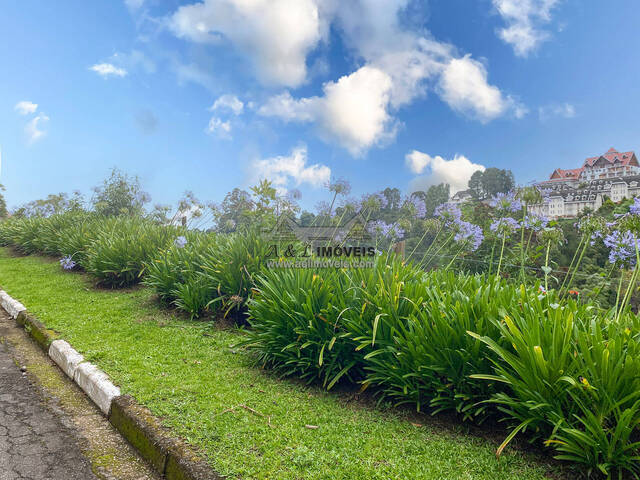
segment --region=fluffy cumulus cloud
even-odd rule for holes
[[[314,187],[321,187],[329,181],[331,176],[331,172],[330,168],[324,165],[317,164],[307,165],[308,158],[306,146],[300,146],[293,149],[290,155],[255,160],[249,165],[250,179],[250,183],[254,184],[261,180],[265,179],[270,180],[279,193],[283,194],[287,192],[288,188],[298,186],[304,184]]]
[[[454,58],[449,61],[440,78],[438,86],[438,90],[441,97],[451,108],[459,112],[476,118],[483,122],[487,122],[503,114],[511,108],[516,108],[516,117],[525,114],[512,98],[504,96],[498,87],[488,84],[487,77],[487,72],[483,64],[467,55],[461,58]]]
[[[572,118],[576,116],[575,108],[572,104],[568,103],[562,103],[560,104],[551,104],[539,107],[538,112],[540,120],[544,122],[554,117],[567,118]]]
[[[549,33],[543,29],[544,25],[550,22],[552,9],[558,4],[560,0],[493,0],[493,4],[507,25],[503,28],[499,29],[498,33],[501,39],[512,46],[516,55],[525,57],[537,49],[540,44],[549,38]]]
[[[464,156],[456,155],[452,160],[447,160],[440,156],[433,157],[425,153],[415,150],[405,156],[405,161],[406,165],[414,174],[423,174],[413,179],[410,183],[410,188],[411,192],[427,190],[432,185],[436,185],[442,183],[450,184],[451,194],[467,189],[469,179],[474,172],[479,170],[484,172],[485,168],[483,165],[474,163]],[[429,173],[424,174],[427,169]]]
[[[213,104],[210,109],[212,111],[220,110],[230,112],[235,115],[239,115],[243,112],[244,106],[243,102],[239,100],[237,96],[229,94],[226,94],[219,97]]]
[[[123,77],[127,75],[127,72],[124,68],[118,67],[110,63],[99,63],[88,68],[104,78],[115,76],[116,77]]]
[[[170,28],[179,37],[202,43],[217,43],[228,41],[250,57],[263,83],[293,87],[302,84],[306,79],[307,73],[306,56],[317,45],[321,38],[321,27],[318,7],[314,0],[204,0],[203,2],[182,6],[170,18]]]
[[[230,139],[231,135],[232,127],[230,121],[224,121],[217,117],[212,117],[210,120],[206,130],[207,133],[212,134],[224,139]]]
[[[24,130],[28,143],[33,143],[37,141],[43,137],[46,133],[44,129],[44,125],[49,121],[49,117],[41,112],[32,119],[27,123]]]
[[[170,16],[169,25],[174,34],[189,41],[210,44],[215,48],[231,43],[252,61],[262,83],[295,88],[304,83],[308,76],[307,56],[324,43],[330,43],[330,35],[340,35],[342,43],[358,67],[343,76],[324,83],[321,94],[301,97],[288,90],[269,98],[256,109],[260,115],[279,118],[284,121],[310,123],[325,141],[337,143],[354,155],[360,155],[373,147],[384,144],[393,139],[398,123],[397,116],[400,109],[434,91],[455,110],[485,123],[511,111],[517,119],[526,114],[526,109],[489,82],[486,67],[468,55],[462,57],[453,45],[435,40],[423,27],[422,3],[411,0],[203,0],[179,8]]]
[[[353,73],[342,77],[336,82],[328,82],[323,86],[324,96],[305,98],[296,100],[287,92],[270,99],[257,111],[264,116],[274,116],[286,121],[314,122],[323,137],[329,141],[336,141],[355,156],[386,138],[393,136],[392,119],[388,112],[392,86],[392,80],[386,72],[372,66],[364,66]]]
[[[325,140],[338,143],[353,154],[358,155],[393,138],[398,122],[395,116],[399,109],[426,95],[431,87],[456,111],[485,122],[510,112],[518,119],[526,114],[527,109],[489,82],[486,67],[468,55],[460,57],[452,45],[436,41],[421,30],[407,28],[400,19],[412,3],[408,0],[355,0],[351,2],[329,0],[320,4],[322,25],[333,24],[342,37],[345,45],[364,66],[353,72],[323,86],[323,96],[295,98],[288,91],[267,100],[258,111],[261,115],[277,117],[285,121],[313,122]]]
[[[35,113],[37,110],[38,104],[28,101],[20,101],[15,105],[14,110],[21,115],[26,115]]]

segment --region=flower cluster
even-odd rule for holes
[[[636,251],[640,246],[640,240],[629,231],[621,232],[617,230],[603,238],[603,243],[610,249],[609,256],[609,263],[617,263],[621,266],[631,266],[635,265],[636,259]]]
[[[426,215],[426,205],[424,201],[416,196],[412,196],[407,202],[416,218],[424,218]]]
[[[346,196],[351,192],[351,184],[347,180],[343,179],[338,179],[337,181],[331,182],[327,184],[327,188],[332,192],[333,192],[337,195],[341,195]]]
[[[454,236],[454,240],[459,243],[464,242],[468,242],[470,246],[470,251],[474,251],[478,249],[484,239],[482,228],[479,226],[465,221],[459,220],[456,224],[458,229],[456,235]]]
[[[64,270],[71,270],[76,267],[76,262],[72,260],[72,256],[66,256],[60,259],[60,264]]]
[[[490,230],[495,233],[501,235],[508,235],[512,233],[516,229],[519,227],[519,223],[514,219],[510,217],[503,217],[494,221],[490,226]]]
[[[178,236],[174,241],[174,245],[179,248],[183,248],[185,247],[187,243],[187,239],[183,236]]]
[[[521,201],[516,198],[515,192],[511,191],[507,193],[497,193],[489,202],[490,206],[502,211],[507,212],[517,212],[522,209],[522,205]]]
[[[403,238],[405,231],[396,224],[389,224],[381,220],[376,220],[378,221],[371,222],[368,227],[368,231],[372,234],[393,239]]]
[[[640,215],[640,197],[636,197],[635,199],[634,197],[634,202],[629,208],[629,212],[633,215]]]
[[[547,226],[549,221],[546,217],[533,214],[525,215],[522,221],[523,227],[537,232],[541,230]]]
[[[445,224],[456,223],[461,220],[462,213],[460,209],[454,204],[449,203],[445,203],[440,205],[436,208],[434,212],[435,216],[443,220]]]

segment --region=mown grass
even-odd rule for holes
[[[107,372],[124,393],[131,394],[180,435],[202,450],[217,471],[232,478],[301,479],[513,479],[524,480],[545,478],[555,469],[546,458],[519,451],[507,451],[498,461],[495,457],[496,442],[465,433],[461,428],[443,426],[426,417],[417,417],[406,410],[377,408],[350,401],[348,396],[330,393],[292,381],[281,380],[253,365],[249,355],[232,347],[243,337],[240,331],[215,327],[209,323],[186,320],[158,307],[149,289],[115,290],[97,290],[84,274],[62,272],[57,261],[32,256],[16,257],[5,247],[0,252],[0,286],[21,301],[47,326],[58,331],[77,349]]]

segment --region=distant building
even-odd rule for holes
[[[457,204],[463,203],[468,200],[472,199],[472,197],[471,190],[462,190],[464,191],[459,191],[454,194],[450,199],[450,203]]]
[[[599,156],[587,158],[580,168],[565,170],[557,168],[551,175],[549,179],[537,184],[543,193],[545,198],[543,203],[531,206],[531,211],[551,218],[568,217],[575,217],[586,209],[596,210],[601,207],[606,196],[616,203],[626,198],[632,198],[640,194],[640,165],[633,151],[623,152],[611,148],[604,154]]]

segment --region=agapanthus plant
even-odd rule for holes
[[[185,236],[178,236],[174,241],[174,245],[179,248],[183,248],[186,246],[187,242],[187,240]]]
[[[404,230],[397,225],[397,223],[390,224],[385,222],[382,220],[379,220],[372,222],[368,225],[367,229],[370,233],[379,237],[383,237],[388,239],[395,240],[402,238],[404,235]]]
[[[446,224],[456,222],[461,220],[462,213],[459,207],[454,204],[450,203],[444,203],[435,208],[434,215],[442,220]]]
[[[498,193],[489,201],[489,205],[503,212],[507,212],[514,213],[520,211],[522,208],[522,203],[516,196],[515,192],[511,191],[506,193]]]
[[[522,222],[523,227],[534,232],[538,232],[547,226],[549,222],[548,218],[540,215],[532,214],[528,214],[523,217]]]
[[[478,249],[484,239],[484,235],[481,227],[472,223],[460,220],[456,223],[458,230],[454,237],[455,242],[467,245],[470,251],[472,252]]]
[[[76,263],[72,258],[72,256],[66,256],[60,259],[60,264],[64,270],[71,270],[75,268],[77,264]]]

